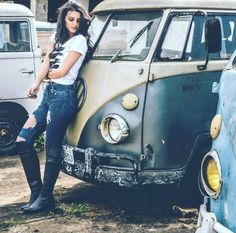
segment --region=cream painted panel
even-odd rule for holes
[[[122,61],[117,61],[113,63],[109,61],[104,61],[92,60],[86,67],[82,75],[81,75],[85,80],[87,84],[87,96],[85,104],[81,110],[78,114],[76,118],[69,127],[67,131],[68,143],[71,145],[76,146],[80,137],[82,131],[85,125],[89,118],[95,114],[102,106],[117,96],[130,89],[146,82],[148,74],[149,63],[132,62]],[[143,72],[140,74],[139,74],[141,70]]]
[[[196,73],[210,71],[214,71],[223,70],[226,65],[228,61],[229,60],[224,60],[218,61],[220,60],[216,61],[209,61],[208,66],[207,64],[207,69],[200,71],[197,68],[198,65],[203,65],[204,63],[203,61],[193,62],[157,62],[152,64],[149,79],[151,81],[157,79],[163,78],[180,75],[192,73]]]
[[[166,8],[173,9],[177,8],[180,9],[214,9],[226,9],[224,10],[232,9],[236,9],[236,7],[235,0],[214,0],[214,4],[213,5],[211,0],[197,0],[199,1],[193,0],[144,0],[105,0],[101,2],[101,3],[97,5],[93,11],[95,13],[109,11],[126,10],[143,9],[141,10],[148,9],[168,9]]]
[[[34,83],[35,79],[34,57],[32,52],[6,52],[4,53],[0,53],[0,71],[1,77],[0,82],[1,80],[0,89],[0,100],[9,100],[13,99],[15,100],[20,98],[27,99],[26,95],[29,88]]]

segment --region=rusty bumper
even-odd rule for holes
[[[131,155],[123,154],[117,154],[97,152],[92,148],[82,149],[75,147],[64,145],[62,154],[63,158],[62,171],[70,175],[85,181],[112,184],[129,187],[150,184],[148,185],[154,184],[163,185],[174,184],[178,185],[181,181],[184,175],[185,171],[184,169],[178,170],[142,170],[140,163],[140,158],[141,157],[137,158]],[[103,160],[110,159],[115,160],[120,163],[120,162],[125,161],[128,166],[110,165],[105,164]]]

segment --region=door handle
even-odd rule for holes
[[[23,71],[20,73],[27,74],[33,74],[33,70],[29,71]]]

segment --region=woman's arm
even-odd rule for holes
[[[39,87],[45,77],[47,76],[50,66],[50,61],[49,54],[53,51],[54,47],[53,43],[51,41],[48,47],[47,52],[44,58],[43,63],[42,63],[38,73],[37,76],[36,81],[36,85],[37,83]]]
[[[50,66],[50,61],[49,54],[53,51],[54,47],[53,43],[51,41],[48,47],[47,52],[45,56],[42,64],[37,75],[37,77],[34,84],[29,90],[27,96],[30,98],[34,98],[38,92],[39,90],[40,84],[41,84],[43,80],[46,76],[49,70]]]
[[[81,55],[81,53],[74,51],[70,51],[68,54],[68,55],[63,63],[60,68],[57,69],[49,72],[48,74],[48,78],[53,79],[58,79],[66,75],[69,71],[73,65],[74,65]]]

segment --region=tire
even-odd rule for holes
[[[199,205],[203,203],[204,197],[201,192],[199,186],[199,175],[201,167],[201,163],[202,159],[206,153],[210,150],[211,146],[212,139],[211,139],[210,135],[207,135],[200,140],[199,141],[198,145],[196,148],[194,154],[193,152],[192,158],[188,166],[182,181],[178,188],[177,195],[178,193],[178,202],[182,205],[190,207],[199,207]]]
[[[203,196],[199,189],[198,179],[199,175],[200,174],[196,171],[195,171],[191,174],[188,172],[186,173],[184,178],[178,189],[177,194],[178,192],[178,201],[181,206],[192,207],[199,207],[199,205],[203,203]]]
[[[7,155],[12,150],[14,142],[15,142],[16,138],[17,137],[22,126],[22,121],[19,120],[14,117],[12,113],[6,112],[1,112],[0,115],[0,156],[3,155]]]

